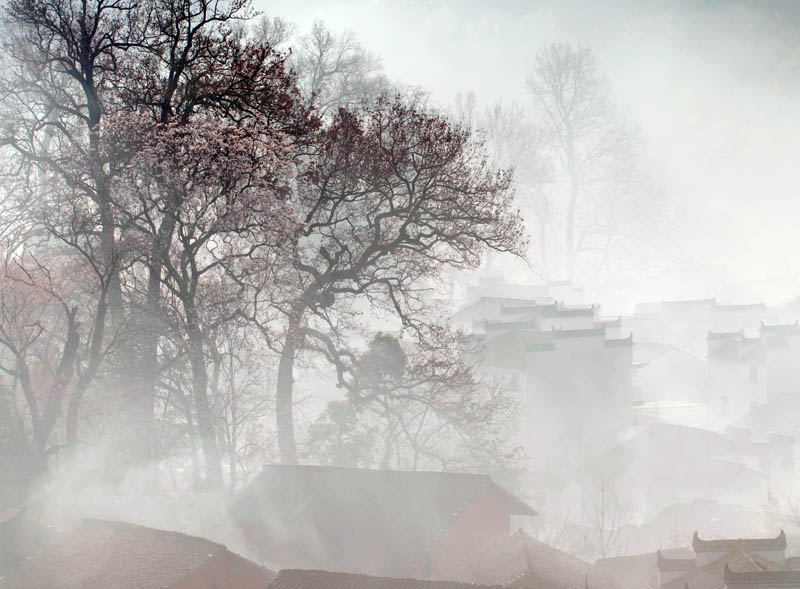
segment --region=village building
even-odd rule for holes
[[[621,589],[616,580],[610,575],[594,568],[589,564],[562,551],[556,549],[532,537],[521,530],[511,536],[492,544],[471,560],[460,564],[455,578],[479,583],[496,584],[523,589],[569,589],[587,586],[611,589]]]
[[[706,405],[707,398],[706,387],[708,376],[708,364],[704,358],[699,358],[668,344],[636,341],[633,351],[633,361],[634,403],[633,408],[634,426],[646,426],[650,423],[657,421],[699,426],[706,423],[708,416]]]
[[[761,323],[756,337],[748,337],[743,330],[732,332],[708,332],[709,394],[709,407],[726,422],[736,421],[767,402],[787,396],[800,396],[800,364],[796,359],[800,351],[800,324],[767,324]]]
[[[592,570],[596,572],[613,578],[615,583],[622,589],[655,589],[658,585],[657,561],[665,557],[678,560],[688,558],[693,555],[689,548],[677,548],[631,555],[609,557],[600,559],[594,563]]]
[[[510,535],[512,517],[531,517],[537,512],[485,475],[437,472],[410,472],[299,465],[268,465],[240,495],[233,506],[232,515],[252,551],[265,564],[291,568],[339,570],[382,576],[428,579],[453,579],[452,573],[490,544]]]
[[[658,589],[715,589],[721,587],[772,587],[768,584],[761,585],[759,579],[796,579],[797,571],[786,572],[786,538],[783,530],[776,538],[740,539],[725,539],[703,540],[695,531],[692,541],[693,558],[667,558],[659,552],[657,556]],[[755,581],[755,584],[747,585],[747,579]]]
[[[750,497],[764,496],[769,486],[769,478],[763,473],[748,465],[749,457],[754,452],[760,455],[762,449],[754,447],[745,440],[738,440],[722,434],[699,428],[663,423],[653,423],[611,449],[586,459],[581,472],[584,487],[590,491],[593,483],[602,477],[614,484],[622,500],[646,521],[668,507],[676,504],[691,503],[699,498],[714,499],[726,504],[747,504]]]
[[[521,406],[519,442],[531,457],[544,457],[537,449],[545,447],[553,449],[547,459],[563,464],[566,456],[579,454],[589,448],[610,447],[632,424],[633,366],[633,339],[630,333],[624,333],[621,318],[602,318],[596,305],[567,305],[561,302],[541,303],[535,301],[482,299],[458,313],[455,321],[470,324],[476,357],[485,373],[505,378],[518,393]]]
[[[741,330],[747,334],[755,334],[758,330],[761,322],[772,317],[772,313],[764,303],[746,304],[725,304],[717,302],[714,298],[705,299],[665,301],[637,304],[634,309],[634,315],[627,320],[631,329],[636,333],[638,341],[666,343],[701,358],[706,354],[705,334],[710,331],[719,332],[737,332]]]
[[[775,398],[784,395],[800,395],[800,363],[796,360],[800,352],[800,322],[796,321],[790,324],[761,324],[759,332],[764,351],[764,362],[766,374],[768,398]]]
[[[470,583],[464,583],[448,581],[438,581],[403,578],[379,577],[370,575],[319,570],[306,570],[289,569],[280,571],[276,579],[269,585],[269,589],[502,589],[502,586],[475,585]]]
[[[749,571],[741,572],[733,570],[726,564],[723,574],[723,580],[725,585],[725,589],[770,589],[775,588],[796,589],[800,589],[800,571],[793,570],[785,571]]]
[[[45,528],[34,514],[35,509],[25,504],[7,508],[0,513],[0,578],[6,577],[17,565],[40,546],[45,536]]]
[[[77,528],[66,531],[38,545],[36,551],[21,560],[16,568],[0,581],[0,588],[21,589],[264,589],[275,577],[274,573],[230,551],[223,545],[198,537],[121,522],[92,519],[85,519]]]
[[[767,400],[767,381],[764,363],[764,353],[760,338],[746,336],[742,330],[734,332],[708,332],[707,338],[708,346],[708,408],[723,424],[740,418],[753,408]]]

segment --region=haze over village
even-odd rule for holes
[[[798,166],[800,138],[800,4],[791,0],[563,1],[383,0],[0,0],[0,588],[385,589],[711,589],[800,588],[800,294]]]

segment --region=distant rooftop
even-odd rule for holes
[[[234,520],[241,525],[262,530],[270,560],[287,567],[336,569],[383,575],[426,577],[430,552],[458,518],[480,497],[490,495],[497,509],[509,514],[528,516],[536,515],[536,511],[492,480],[489,475],[446,472],[376,470],[308,465],[265,465],[262,471],[240,495],[233,508]],[[294,530],[298,539],[293,547],[281,541],[287,529]],[[320,546],[322,550],[307,552],[306,546]]]
[[[78,528],[41,545],[7,579],[0,579],[0,587],[39,589],[95,588],[136,589],[156,589],[172,587],[180,584],[203,569],[207,583],[222,588],[264,586],[275,577],[273,573],[229,551],[225,546],[199,537],[122,522],[91,519],[86,519]],[[248,577],[232,584],[224,578],[233,568]],[[205,566],[222,558],[227,563],[209,571]]]
[[[436,581],[402,578],[377,577],[368,575],[318,570],[306,570],[289,569],[280,571],[276,579],[269,585],[269,589],[419,589],[503,589],[498,585],[493,586],[472,584],[448,581]]]
[[[780,533],[776,538],[768,538],[748,539],[744,538],[736,539],[724,539],[702,540],[699,536],[697,532],[693,534],[692,547],[695,553],[708,552],[713,552],[717,553],[741,551],[745,552],[758,551],[785,551],[787,545],[785,533],[782,529]]]
[[[694,558],[665,558],[660,550],[656,552],[656,566],[658,571],[672,572],[689,571],[695,568],[696,564]]]
[[[727,562],[724,568],[723,577],[726,587],[753,587],[757,588],[768,587],[796,587],[800,586],[800,571],[796,570],[766,571],[748,571],[736,572],[731,569]]]

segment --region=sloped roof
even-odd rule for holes
[[[763,302],[753,302],[751,303],[717,303],[714,308],[715,311],[730,312],[752,311],[753,312],[762,312],[767,310],[767,305]]]
[[[488,547],[469,563],[464,563],[464,570],[471,580],[484,583],[501,583],[507,586],[523,588],[532,587],[568,588],[585,586],[587,573],[590,586],[612,588],[616,586],[615,581],[608,575],[601,571],[596,571],[587,563],[537,540],[521,531]]]
[[[738,427],[748,429],[755,432],[788,434],[793,435],[797,430],[797,415],[800,410],[800,398],[793,394],[777,396],[770,399],[765,403],[756,407],[734,424]]]
[[[475,585],[448,581],[432,581],[404,578],[377,577],[368,575],[317,570],[305,570],[289,569],[280,571],[276,579],[269,585],[269,589],[501,589],[500,586]]]
[[[788,324],[765,324],[762,320],[760,328],[760,333],[777,334],[795,334],[800,333],[800,321],[796,321]]]
[[[692,547],[695,553],[706,552],[761,551],[785,551],[787,545],[785,533],[782,529],[776,538],[763,538],[753,539],[749,538],[731,539],[723,539],[703,540],[699,538],[698,532],[695,531],[692,542]]]
[[[639,528],[644,537],[662,537],[676,530],[688,531],[686,536],[690,536],[692,529],[714,530],[716,534],[727,537],[735,537],[743,535],[761,523],[762,519],[758,511],[736,504],[720,503],[714,500],[702,499],[698,498],[686,503],[675,503],[664,508]],[[686,558],[695,556],[688,546],[683,553],[672,551],[662,551],[667,558]],[[655,570],[655,554],[653,557],[653,570]]]
[[[15,567],[17,563],[33,552],[41,544],[45,531],[44,527],[33,514],[37,511],[38,505],[28,505],[24,504],[8,508],[0,512],[0,578]]]
[[[724,570],[727,567],[744,572],[773,571],[781,570],[780,566],[765,559],[755,554],[742,552],[727,553],[727,555],[674,580],[662,586],[661,589],[683,589],[688,585],[689,589],[725,589]]]
[[[571,338],[594,337],[603,337],[605,334],[605,327],[601,325],[602,326],[582,329],[560,329],[552,328],[552,334],[554,338]]]
[[[656,552],[656,566],[657,570],[662,571],[676,572],[677,571],[689,571],[695,568],[695,558],[665,558],[660,550]]]
[[[612,557],[599,560],[593,565],[593,569],[614,577],[619,586],[625,589],[640,589],[657,586],[657,552],[646,553],[627,556]],[[678,548],[659,551],[668,558],[683,559],[694,555],[689,548]]]
[[[723,332],[722,331],[716,332],[708,329],[707,340],[727,340],[731,339],[738,340],[744,337],[744,329],[737,330],[739,331]]]
[[[79,527],[41,546],[38,551],[22,562],[12,575],[0,581],[0,587],[38,589],[151,589],[172,587],[217,558],[233,556],[252,569],[260,569],[265,584],[275,576],[271,572],[229,552],[225,546],[205,539],[176,532],[164,531],[128,523],[91,519],[85,519]]]
[[[791,587],[796,587],[800,586],[800,571],[794,570],[768,571],[733,571],[726,562],[723,574],[723,579],[726,587],[731,586],[778,587],[782,586]]]
[[[535,515],[535,511],[497,484],[487,475],[434,472],[408,472],[300,465],[268,465],[235,502],[233,516],[240,524],[263,529],[262,543],[270,547],[270,558],[282,566],[332,569],[398,576],[427,576],[429,552],[449,529],[453,522],[479,497],[487,493],[493,494],[509,514]]]
[[[488,338],[484,346],[483,362],[488,366],[511,369],[520,369],[526,365],[526,356],[528,352],[544,349],[555,349],[553,342],[552,335],[548,332],[520,331],[507,331],[495,336]]]

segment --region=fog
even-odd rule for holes
[[[680,233],[677,259],[661,261],[669,270],[636,290],[636,299],[681,298],[712,294],[722,280],[741,282],[796,275],[799,268],[784,252],[796,246],[791,224],[798,211],[794,197],[794,154],[800,121],[794,105],[798,84],[797,6],[791,2],[611,2],[598,6],[580,2],[442,2],[391,3],[383,2],[285,2],[258,6],[269,14],[284,16],[306,29],[318,17],[339,29],[353,29],[366,47],[381,57],[389,75],[428,90],[435,101],[446,106],[460,93],[474,92],[483,104],[502,100],[529,101],[525,81],[537,52],[551,43],[565,41],[589,46],[596,51],[602,72],[608,77],[619,101],[631,110],[646,136],[648,165],[686,221]],[[688,274],[695,281],[696,268],[713,268],[717,275],[703,284],[682,285]],[[795,292],[777,289],[758,295],[782,300]]]
[[[0,28],[0,587],[424,587],[438,579],[479,587],[586,588],[800,586],[800,500],[796,438],[800,431],[800,277],[796,159],[800,149],[800,4],[789,0],[619,1],[338,0],[148,1],[6,0]]]

